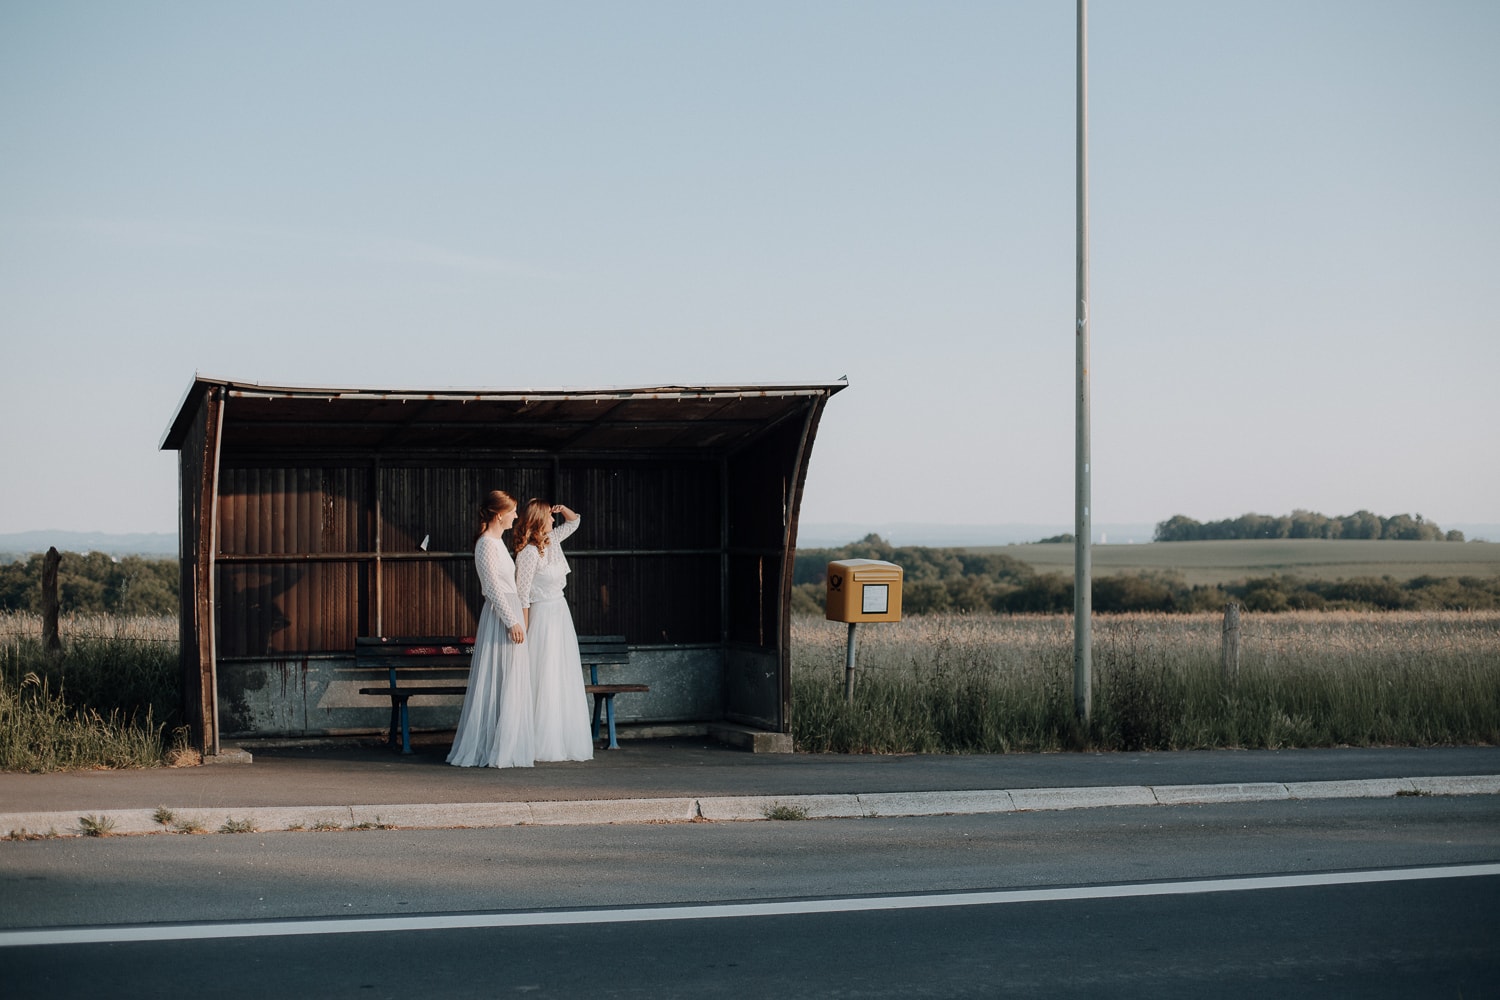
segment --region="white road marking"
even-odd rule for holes
[[[1453,866],[1227,878],[1185,881],[937,894],[584,910],[325,919],[224,923],[145,925],[0,931],[0,947],[175,941],[438,930],[599,924],[816,914],[1178,895],[1494,876],[1500,875],[1500,862]]]

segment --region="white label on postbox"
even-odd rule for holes
[[[889,586],[885,584],[864,584],[862,591],[862,614],[883,614],[888,612],[888,596]]]

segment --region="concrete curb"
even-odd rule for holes
[[[876,793],[860,795],[859,800],[866,817],[911,817],[937,815],[1001,813],[1015,811],[1016,807],[1011,791],[1002,790],[982,790],[978,791],[959,791]]]
[[[1289,783],[1285,786],[1292,799],[1317,799],[1379,797],[1416,794],[1412,779],[1371,779],[1362,781],[1352,780],[1318,781]]]
[[[1145,786],[1111,786],[1107,787],[1093,787],[1011,790],[1011,796],[1018,810],[1029,811],[1038,811],[1121,806],[1156,805],[1159,801],[1152,788]]]
[[[1495,794],[1500,793],[1500,775],[1481,775],[1477,776],[1456,776],[1413,778],[1414,794],[1446,795]]]
[[[1238,784],[1163,786],[1154,789],[1157,802],[1164,805],[1225,803],[1282,800],[1292,798],[1286,784],[1276,783],[1240,783]]]
[[[788,819],[793,814],[800,814],[800,818],[856,818],[867,815],[858,795],[789,795],[785,796],[752,796],[706,797],[697,800],[701,818],[713,821],[747,821],[768,819],[778,808],[788,810]]]
[[[1123,806],[1162,806],[1290,800],[1485,795],[1500,794],[1500,774],[1279,783],[1254,783],[909,792],[844,795],[727,796],[484,803],[291,806],[230,808],[119,809],[94,812],[65,811],[0,814],[0,835],[19,840],[38,836],[86,836],[89,823],[111,835],[407,829],[483,828],[526,826],[765,821],[769,819],[886,818],[1061,810]]]

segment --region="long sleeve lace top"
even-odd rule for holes
[[[492,609],[507,629],[522,623],[519,600],[515,583],[515,564],[503,543],[487,535],[482,535],[477,541],[475,549],[475,563],[487,609]]]
[[[535,545],[528,545],[516,556],[516,587],[522,607],[529,608],[533,603],[561,598],[570,569],[560,543],[577,530],[582,517],[577,517],[570,521],[566,521],[552,530],[550,542],[544,551],[539,552]]]

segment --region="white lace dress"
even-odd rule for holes
[[[529,652],[530,642],[515,644],[507,633],[512,625],[521,623],[521,605],[515,588],[514,563],[503,542],[483,534],[475,546],[475,564],[486,601],[477,626],[468,685],[448,763],[459,766],[530,767],[534,759],[533,695]]]
[[[530,607],[527,643],[529,647],[534,700],[535,759],[539,761],[585,761],[594,757],[590,717],[576,632],[563,592],[570,569],[560,544],[577,529],[580,519],[576,518],[556,527],[544,552],[529,544],[516,557],[516,586],[523,607]]]

